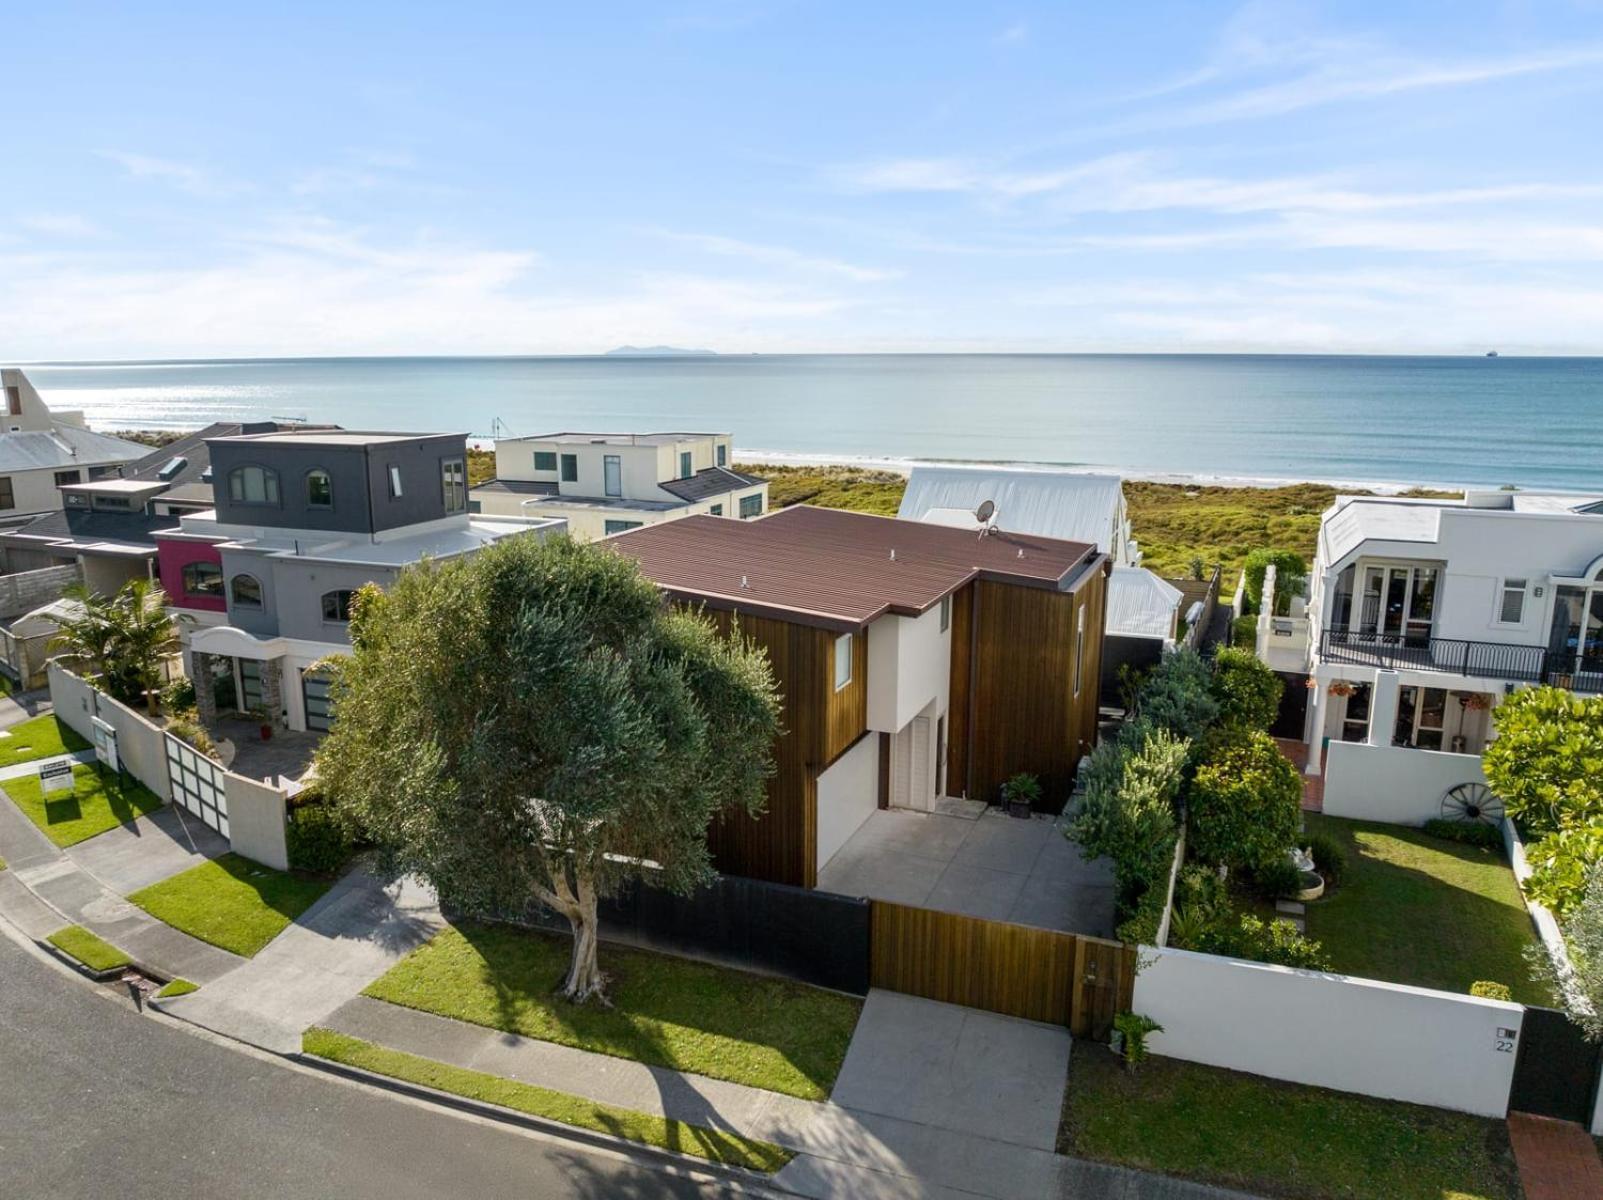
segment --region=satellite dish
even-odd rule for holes
[[[988,499],[981,502],[975,512],[975,518],[978,523],[983,525],[989,522],[995,514],[996,506],[994,500]]]

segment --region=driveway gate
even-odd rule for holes
[[[1526,1007],[1508,1108],[1513,1111],[1590,1124],[1603,1056],[1603,1043],[1592,1042],[1563,1012],[1541,1007]]]
[[[173,800],[224,837],[229,837],[229,829],[224,768],[213,760],[201,754],[192,746],[171,734],[165,736],[167,764]]]

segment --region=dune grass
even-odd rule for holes
[[[546,1119],[717,1162],[773,1173],[785,1165],[794,1154],[774,1144],[617,1107],[409,1054],[314,1026],[303,1034],[303,1051],[310,1055]]]
[[[804,985],[687,959],[607,945],[601,948],[600,963],[608,977],[612,1008],[573,1005],[553,995],[568,968],[569,938],[506,926],[465,924],[446,929],[366,989],[366,996],[524,1036],[811,1099],[826,1098],[844,1058],[862,1004],[859,1000]]]
[[[74,925],[63,928],[48,936],[47,941],[94,972],[104,972],[130,965],[131,959],[120,950],[83,927]]]
[[[279,872],[234,853],[192,868],[130,895],[128,899],[161,921],[203,941],[245,957],[254,956],[326,891],[330,882]]]
[[[0,767],[76,752],[90,748],[90,743],[52,714],[46,714],[23,722],[3,731],[8,736],[0,737]]]
[[[23,813],[56,845],[64,849],[162,807],[164,801],[137,782],[104,771],[96,765],[78,764],[73,767],[74,791],[44,794],[36,774],[29,774],[6,780],[0,786]]]

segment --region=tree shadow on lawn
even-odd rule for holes
[[[465,923],[455,927],[483,961],[479,981],[492,992],[496,1011],[492,1023],[504,1030],[557,1041],[660,1067],[746,1082],[754,1072],[766,1079],[751,1086],[775,1087],[774,1075],[785,1077],[777,1090],[815,1092],[811,1098],[826,1098],[841,1065],[861,1004],[802,984],[693,960],[603,942],[599,954],[613,1008],[572,1004],[556,995],[569,967],[571,937],[512,926]],[[659,1076],[664,1101],[680,1100],[676,1111],[704,1102],[688,1089],[671,1097],[667,1089],[683,1089],[683,1083]],[[703,1125],[718,1119],[710,1108],[698,1120]]]

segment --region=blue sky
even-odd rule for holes
[[[1603,351],[1603,2],[1384,4],[813,4],[696,1],[655,5],[10,5],[6,18],[6,103],[0,109],[0,359],[290,354],[598,352],[622,343],[709,346],[723,351],[980,350]]]

